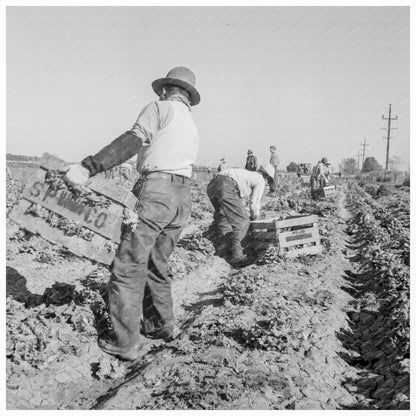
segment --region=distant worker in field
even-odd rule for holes
[[[231,254],[230,264],[235,266],[244,265],[247,259],[243,254],[242,241],[246,235],[250,225],[250,219],[253,220],[259,217],[260,209],[260,203],[265,187],[265,180],[269,183],[269,188],[274,189],[274,178],[273,180],[274,169],[270,164],[264,167],[260,166],[258,170],[254,172],[239,168],[229,168],[219,172],[215,178],[210,181],[207,188],[207,194],[215,210],[214,217],[214,226],[217,230],[219,237],[217,241],[217,251],[223,248],[231,248]],[[249,200],[249,214],[247,211],[243,201],[244,198]]]
[[[316,199],[323,195],[323,187],[328,185],[330,180],[330,172],[329,168],[330,164],[327,158],[324,156],[312,170],[311,179],[310,178],[311,184],[311,195],[313,199]]]
[[[257,171],[258,167],[258,161],[256,156],[254,155],[252,150],[250,149],[248,149],[247,153],[247,157],[245,167],[246,170],[253,171]]]
[[[274,167],[275,171],[274,176],[274,180],[276,187],[278,183],[278,167],[280,163],[279,157],[277,151],[277,147],[273,145],[269,147],[270,153],[271,153],[270,158],[270,165]]]
[[[85,184],[89,177],[110,169],[137,155],[137,170],[141,176],[132,191],[137,198],[137,208],[138,220],[132,230],[123,230],[119,247],[112,266],[112,273],[108,289],[110,315],[114,330],[111,339],[99,339],[99,345],[103,351],[126,360],[136,360],[141,354],[144,344],[140,332],[142,328],[145,336],[170,341],[178,335],[178,329],[175,324],[170,277],[167,270],[167,263],[191,212],[190,180],[198,149],[199,136],[190,108],[200,102],[200,96],[195,87],[195,75],[186,67],[176,67],[169,72],[166,77],[155,80],[152,84],[153,91],[159,96],[159,101],[153,101],[143,108],[131,130],[123,134],[93,156],[88,156],[79,164],[69,166],[65,178],[68,183],[78,185]],[[140,321],[143,310],[143,328]]]
[[[225,170],[228,166],[227,162],[226,162],[225,158],[221,158],[220,160],[220,164],[218,166],[217,171],[220,172],[223,170]]]

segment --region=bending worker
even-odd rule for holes
[[[258,218],[260,211],[260,203],[265,187],[265,181],[269,182],[269,187],[274,190],[274,169],[270,164],[265,167],[260,166],[258,170],[254,172],[239,168],[229,168],[219,172],[215,178],[210,181],[207,188],[207,194],[215,210],[214,215],[214,225],[216,226],[219,237],[217,241],[218,246],[231,247],[231,255],[230,264],[235,265],[243,265],[247,259],[243,256],[242,240],[246,235],[250,225],[250,220]],[[243,198],[249,199],[249,215],[243,202]]]
[[[67,182],[77,185],[86,183],[89,177],[118,165],[137,154],[137,169],[141,176],[132,191],[137,198],[138,223],[135,230],[123,232],[118,250],[112,266],[112,273],[108,289],[110,314],[114,330],[113,338],[99,340],[99,346],[106,352],[127,360],[135,360],[140,356],[143,345],[140,333],[140,318],[143,309],[143,329],[146,336],[170,341],[178,335],[174,320],[170,278],[167,272],[168,259],[175,247],[182,230],[191,212],[190,180],[198,149],[199,137],[190,109],[200,102],[200,96],[195,87],[195,76],[188,68],[178,67],[171,70],[165,78],[155,80],[152,84],[153,89],[159,97],[159,101],[153,101],[142,110],[131,130],[123,134],[95,155],[86,157],[80,164],[71,165],[66,174]]]
[[[329,163],[327,158],[324,156],[312,170],[311,179],[310,178],[311,184],[311,195],[313,199],[317,199],[318,197],[323,195],[323,187],[328,185],[330,178]]]

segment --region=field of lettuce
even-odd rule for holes
[[[323,254],[288,259],[280,255],[276,247],[259,252],[251,264],[243,268],[233,268],[215,253],[210,231],[212,209],[205,192],[208,178],[201,177],[192,184],[193,211],[189,222],[171,258],[169,267],[174,279],[173,288],[175,312],[181,331],[179,338],[169,343],[149,342],[146,353],[135,363],[124,362],[102,352],[97,345],[97,335],[107,331],[109,320],[106,304],[106,287],[110,274],[107,268],[80,257],[29,233],[7,219],[7,302],[6,307],[7,409],[253,409],[410,409],[409,294],[410,218],[409,187],[351,182],[339,187],[335,197],[320,201],[311,201],[308,190],[295,183],[280,183],[276,197],[264,196],[262,215],[266,219],[298,214],[317,214],[323,248]],[[19,200],[25,184],[37,167],[14,163],[10,168],[13,180],[7,182],[7,214]]]

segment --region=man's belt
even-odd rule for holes
[[[180,175],[173,174],[165,172],[150,172],[148,173],[144,173],[141,175],[145,178],[165,179],[175,183],[188,184],[190,183],[191,179],[187,177]]]

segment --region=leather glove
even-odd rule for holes
[[[90,174],[89,170],[84,167],[80,164],[72,164],[67,167],[63,179],[68,183],[73,186],[76,186],[85,185],[85,184],[89,178]]]

